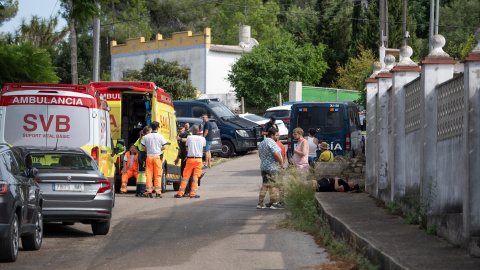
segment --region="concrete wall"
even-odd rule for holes
[[[402,60],[388,72],[393,76],[391,93],[388,92],[388,77],[385,71],[375,76],[378,92],[376,101],[372,101],[373,91],[370,96],[368,90],[374,89],[375,81],[371,78],[367,79],[367,119],[374,122],[376,126],[376,140],[368,140],[368,121],[367,125],[367,192],[388,203],[390,199],[399,202],[406,214],[415,213],[421,216],[427,227],[434,226],[439,234],[450,242],[465,248],[473,255],[480,257],[480,153],[480,99],[480,28],[475,36],[479,44],[465,59],[465,74],[460,74],[454,77],[454,66],[459,64],[442,50],[446,40],[441,36],[436,34],[431,41],[433,49],[420,66],[410,60],[411,48],[402,48],[400,52]],[[374,156],[371,151],[376,148]]]

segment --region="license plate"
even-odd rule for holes
[[[62,183],[55,183],[57,184],[53,184],[53,191],[60,191],[75,192],[79,192],[83,191],[84,187],[84,184],[80,184]]]

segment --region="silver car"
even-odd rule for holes
[[[84,224],[90,224],[94,234],[99,235],[106,235],[109,231],[113,205],[114,205],[114,193],[112,189],[112,183],[101,173],[92,157],[84,150],[77,148],[29,147],[17,147],[21,152],[27,167],[39,169],[35,179],[43,193],[43,214],[45,222],[52,222],[56,221],[63,222],[70,225],[76,222],[80,222]]]

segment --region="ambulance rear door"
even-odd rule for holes
[[[30,90],[28,91],[5,93],[2,97],[2,105],[6,108],[4,117],[5,125],[3,136],[4,141],[12,145],[52,146],[81,147],[89,143],[91,139],[90,133],[91,129],[91,124],[89,108],[94,106],[91,97],[88,96],[59,91],[55,93],[47,94],[49,93],[42,94],[41,91]]]

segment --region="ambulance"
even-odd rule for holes
[[[178,191],[181,179],[180,170],[180,166],[175,165],[174,162],[178,154],[178,144],[176,139],[177,131],[176,127],[177,123],[173,103],[169,94],[162,89],[158,87],[152,82],[91,82],[90,86],[98,90],[101,97],[105,98],[111,108],[110,113],[110,126],[114,142],[120,138],[124,140],[126,150],[138,140],[140,131],[146,126],[150,126],[152,121],[158,121],[160,125],[158,133],[163,135],[167,142],[166,148],[163,152],[163,162],[162,191],[165,192],[167,184],[173,184],[173,190]],[[117,174],[115,178],[117,183],[116,187],[120,188],[121,178],[120,172],[121,166],[121,156],[117,154],[116,158]],[[127,184],[135,186],[135,180],[132,177]]]
[[[112,188],[114,185],[115,166],[113,158],[115,154],[109,122],[109,108],[106,101],[100,97],[94,87],[77,85],[57,84],[13,83],[8,83],[3,86],[0,95],[0,143],[7,143],[14,146],[43,146],[56,147],[61,146],[81,148],[90,153],[101,171],[109,180]]]

